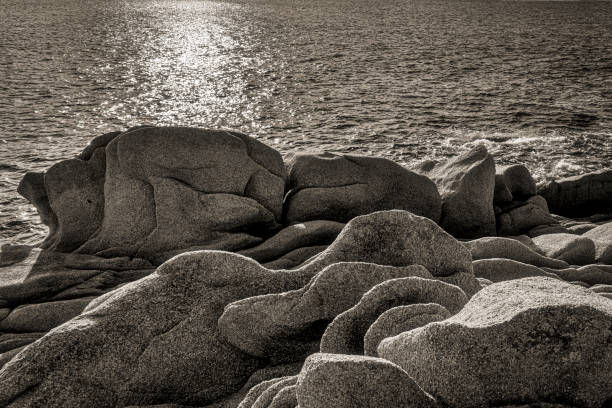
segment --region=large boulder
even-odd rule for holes
[[[543,196],[547,200],[551,213],[569,216],[586,216],[600,212],[609,213],[612,208],[612,169],[603,169],[599,171],[582,175],[571,177],[556,181],[551,181],[543,185],[538,188],[538,194]]]
[[[452,313],[457,313],[468,300],[464,292],[456,286],[435,280],[416,277],[392,279],[377,285],[364,294],[360,301],[354,306],[336,317],[327,327],[321,339],[320,350],[327,353],[356,354],[364,354],[364,338],[369,328],[382,313],[393,307],[405,305],[427,303],[436,303],[443,306]]]
[[[595,261],[599,263],[608,264],[612,264],[612,221],[593,228],[582,234],[582,236],[591,239],[595,245]]]
[[[406,210],[419,215],[427,217],[437,222],[440,217],[441,202],[439,194],[433,182],[426,177],[413,172],[387,159],[326,153],[319,155],[296,155],[290,163],[288,186],[289,190],[285,199],[285,218],[287,223],[322,219],[346,222],[355,217],[377,211],[395,209]]]
[[[538,402],[559,402],[582,407],[601,407],[612,399],[612,377],[609,370],[612,364],[612,302],[587,289],[558,280],[538,277],[515,280],[489,285],[476,294],[460,312],[447,320],[435,323],[383,340],[378,347],[379,355],[401,366],[426,391],[430,393],[447,407],[483,407],[498,405],[502,401],[524,404]]]
[[[492,157],[482,144],[473,149],[452,159],[445,163],[437,166],[425,174],[435,182],[442,198],[442,213],[440,225],[454,236],[464,238],[476,238],[495,234],[495,216],[493,206],[495,183],[495,164]]]
[[[518,164],[502,167],[498,172],[503,176],[506,185],[515,199],[519,200],[523,200],[535,195],[536,195],[537,191],[535,182],[528,169],[524,165]]]
[[[567,268],[569,264],[561,260],[551,258],[542,255],[515,239],[500,237],[486,237],[464,243],[471,251],[473,261],[474,260],[497,258],[503,258],[529,264],[536,266],[556,268]]]
[[[543,251],[546,256],[564,261],[572,265],[584,265],[591,264],[595,262],[596,251],[594,242],[589,238],[570,234],[559,233],[542,235],[533,238],[533,242]]]
[[[547,226],[552,225],[558,226],[558,221],[554,218],[544,209],[539,205],[532,202],[526,202],[526,203],[513,206],[497,216],[497,231],[499,235],[511,236],[522,234],[536,227],[543,225]]]
[[[428,278],[433,277],[423,266],[417,265],[402,267],[381,266],[376,264],[343,262],[330,265],[317,274],[305,287],[295,291],[258,296],[237,301],[226,306],[218,324],[219,330],[231,344],[252,355],[271,358],[276,358],[289,352],[294,355],[311,349],[310,344],[314,342],[316,347],[326,325],[338,315],[358,303],[363,294],[379,283],[396,278],[414,276]]]
[[[345,227],[334,242],[324,251],[301,267],[305,269],[320,271],[326,266],[339,262],[365,262],[393,266],[422,265],[435,277],[447,277],[462,272],[471,273],[471,254],[467,248],[443,230],[432,220],[405,211],[391,210],[377,212],[352,219]]]
[[[98,229],[102,222],[104,207],[104,185],[106,161],[105,152],[105,146],[113,139],[118,136],[120,132],[111,132],[95,138],[91,143],[77,158],[65,160],[56,164],[44,173],[26,173],[19,185],[18,192],[36,207],[42,222],[49,227],[48,236],[42,244],[42,248],[67,252],[75,249],[84,242]]]
[[[285,166],[279,153],[250,137],[241,133],[180,127],[140,127],[107,137],[86,150],[78,158],[57,163],[43,176],[46,198],[58,224],[45,245],[50,249],[108,256],[136,256],[160,262],[178,253],[193,249],[215,249],[238,250],[260,243],[263,237],[278,226],[281,219],[286,176]],[[45,205],[37,177],[24,178],[20,191],[27,197],[38,200],[36,206],[44,210]]]
[[[299,376],[296,390],[298,403],[300,408],[326,408],[333,407],[337,408],[416,407],[435,407],[436,403],[434,399],[423,391],[406,372],[396,365],[383,359],[371,357],[318,353],[311,356],[307,359]]]
[[[170,402],[188,405],[206,405],[238,391],[253,372],[265,365],[266,361],[248,355],[223,340],[217,330],[217,322],[226,304],[247,297],[296,289],[305,285],[313,275],[298,271],[269,271],[249,258],[225,252],[201,251],[183,254],[160,266],[155,273],[95,299],[81,315],[56,328],[35,343],[25,348],[0,371],[0,405],[10,407],[81,407],[86,406],[109,407]]]

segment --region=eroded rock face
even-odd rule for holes
[[[342,408],[371,407],[436,407],[436,402],[427,394],[398,366],[386,360],[372,357],[340,355],[336,354],[316,353],[307,359],[298,378],[297,390],[297,398],[300,408],[327,408],[331,407]]]
[[[122,133],[116,132],[98,137],[76,158],[57,163],[44,174],[27,173],[18,190],[38,208],[42,220],[50,226],[50,234],[42,245],[44,249],[110,256],[136,256],[160,262],[178,253],[193,249],[216,249],[237,250],[258,244],[269,230],[276,228],[281,220],[286,172],[280,153],[242,133],[179,127],[137,127]]]
[[[540,206],[531,202],[527,202],[512,208],[501,214],[497,218],[497,229],[499,235],[518,235],[523,234],[535,227],[544,225],[549,226],[558,226],[558,222],[546,211]]]
[[[542,186],[538,190],[538,194],[542,195],[546,200],[552,213],[569,216],[586,216],[600,212],[609,213],[612,206],[612,169],[604,169],[597,172],[571,177],[556,181],[552,181]]]
[[[441,165],[437,166],[425,174],[435,182],[442,198],[442,216],[439,224],[454,236],[462,238],[476,238],[489,235],[495,235],[495,226],[496,222],[493,205],[495,186],[495,164],[492,157],[483,145],[479,145],[470,151],[456,157]]]
[[[611,398],[612,380],[609,371],[612,361],[612,302],[587,289],[550,278],[527,278],[488,285],[472,298],[462,311],[447,320],[436,322],[382,341],[378,348],[379,355],[398,364],[427,391],[445,405],[453,407],[475,406],[480,407],[495,405],[500,401],[512,401],[517,404],[521,403],[562,401],[571,405],[589,407],[600,407]]]
[[[357,354],[364,354],[364,337],[370,327],[382,313],[391,308],[404,305],[427,303],[436,303],[443,306],[452,313],[458,312],[467,301],[467,297],[463,291],[456,286],[444,283],[440,281],[415,277],[407,277],[388,280],[374,287],[366,293],[356,305],[336,317],[327,328],[321,340],[320,351],[326,353]]]
[[[473,262],[474,273],[476,277],[486,279],[492,282],[497,282],[539,276],[544,276],[552,278],[559,278],[555,273],[558,269],[551,269],[545,270],[535,266],[510,259],[498,258],[477,260]]]
[[[317,274],[305,287],[291,292],[271,294],[244,299],[227,305],[219,320],[218,329],[230,343],[249,354],[262,357],[277,358],[284,353],[299,354],[312,348],[310,344],[314,342],[316,349],[324,329],[336,316],[355,305],[363,294],[376,285],[390,279],[410,276],[433,277],[424,267],[417,265],[402,267],[394,267],[363,263],[352,263],[344,262],[330,265]]]
[[[536,195],[537,191],[535,182],[528,169],[523,165],[517,164],[515,165],[511,165],[500,169],[506,185],[515,199],[522,200],[526,199],[532,196]]]
[[[320,270],[324,267],[339,262],[365,262],[392,266],[423,265],[433,276],[440,277],[449,276],[461,272],[471,273],[471,255],[468,249],[428,218],[418,216],[406,211],[392,210],[378,212],[363,216],[356,217],[348,223],[336,239],[327,249],[307,263],[301,268]]]
[[[247,297],[276,292],[283,292],[304,286],[313,275],[301,272],[275,272],[267,270],[251,259],[227,252],[201,251],[183,254],[160,266],[155,273],[95,299],[82,314],[54,330],[34,344],[26,348],[0,371],[0,405],[12,407],[46,406],[51,407],[79,407],[86,406],[107,407],[172,402],[191,405],[205,405],[237,391],[253,372],[266,363],[244,353],[223,340],[215,328],[226,304]]]
[[[280,220],[285,177],[284,165],[278,152],[241,133],[188,128],[159,127],[155,128],[141,128],[121,134],[107,145],[104,220],[99,230],[79,248],[78,252],[108,255],[135,255],[147,258],[164,258],[163,253],[173,254],[173,250],[187,250],[191,248],[208,248],[236,250],[259,242],[258,234],[276,226]]]
[[[595,261],[599,263],[608,264],[612,264],[612,222],[608,222],[601,225],[590,229],[581,235],[594,241],[595,247]]]
[[[421,303],[394,307],[382,313],[369,328],[364,337],[364,354],[367,355],[377,357],[377,349],[378,345],[383,339],[397,335],[405,331],[409,331],[435,321],[445,320],[452,315],[445,307],[435,303]]]
[[[497,258],[504,258],[536,266],[556,268],[567,268],[569,264],[561,260],[551,258],[542,255],[515,239],[499,237],[487,237],[463,243],[470,249],[473,260]]]
[[[572,265],[582,265],[591,264],[595,262],[596,251],[594,242],[591,239],[571,234],[560,233],[541,235],[533,238],[533,241],[548,257],[562,260]]]
[[[77,158],[62,161],[54,165],[45,173],[27,173],[19,184],[18,192],[34,205],[37,209],[42,222],[49,227],[49,234],[41,246],[46,249],[57,251],[68,252],[75,249],[92,235],[102,223],[104,207],[104,184],[106,163],[105,146],[120,133],[112,132],[93,139],[91,143]]]
[[[440,217],[440,197],[434,183],[426,177],[410,171],[387,159],[325,153],[320,155],[297,155],[290,164],[288,187],[289,191],[285,200],[285,218],[287,223],[320,219],[346,222],[355,217],[377,211],[394,209],[405,210],[421,216],[427,217],[437,222]]]

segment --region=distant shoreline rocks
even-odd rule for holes
[[[181,127],[139,127],[98,136],[75,158],[61,161],[43,173],[26,173],[18,191],[34,205],[50,233],[39,246],[5,245],[0,253],[0,406],[93,407],[197,406],[217,408],[338,406],[355,407],[420,406],[569,406],[604,407],[612,403],[611,355],[612,348],[612,168],[537,186],[527,168],[520,164],[498,168],[483,145],[441,163],[423,162],[409,169],[386,159],[324,153],[298,155],[285,164],[279,152],[242,133]]]

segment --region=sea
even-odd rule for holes
[[[241,130],[279,150],[285,156],[323,151],[385,157],[407,166],[425,159],[444,160],[483,142],[499,164],[525,163],[539,182],[612,166],[612,2],[563,1],[360,0],[0,0],[0,243],[32,244],[43,238],[46,232],[33,207],[16,193],[18,183],[26,171],[42,171],[60,160],[73,157],[96,135],[137,125],[180,125]]]

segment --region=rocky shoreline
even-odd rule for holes
[[[137,406],[242,408],[253,407],[485,407],[489,406],[606,407],[612,402],[612,168],[537,186],[523,164],[499,168],[483,145],[443,163],[426,161],[408,169],[386,159],[345,155],[298,155],[285,164],[277,151],[246,135],[236,132],[170,127],[139,127],[96,137],[78,157],[57,163],[44,173],[27,173],[18,191],[33,204],[50,233],[39,246],[4,245],[0,257],[0,403],[1,407],[118,407]]]

